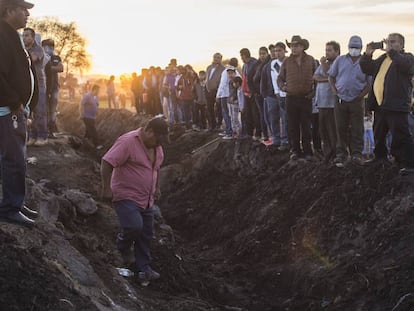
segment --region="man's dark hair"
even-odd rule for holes
[[[94,84],[91,89],[91,91],[99,90],[100,88],[100,86],[96,84]]]
[[[240,51],[240,55],[243,55],[247,57],[251,57],[251,54],[249,50],[250,49],[244,48],[243,47]]]
[[[42,47],[47,46],[53,48],[54,48],[55,44],[54,45],[54,40],[52,39],[45,39],[44,41],[43,39],[41,43]]]
[[[328,45],[329,45],[333,47],[334,51],[338,52],[340,55],[340,44],[338,42],[334,41],[330,41],[325,44]]]
[[[238,65],[238,59],[236,58],[231,58],[229,62],[229,65],[235,67],[239,66]]]
[[[238,76],[237,76],[233,78],[233,83],[237,83],[241,85],[242,83],[242,78]]]
[[[35,33],[34,29],[27,27],[23,29],[25,30],[23,31],[29,31],[30,32],[32,37],[34,38],[35,37]]]
[[[281,48],[285,51],[286,51],[286,45],[282,42],[278,42],[273,46]]]
[[[267,53],[268,55],[269,52],[267,47],[263,46],[259,48],[259,52],[263,51]]]

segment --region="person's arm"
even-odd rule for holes
[[[112,195],[112,193],[110,187],[110,182],[112,174],[113,168],[108,162],[102,159],[101,164],[101,181],[102,185],[100,197],[104,200],[107,199],[111,199]]]
[[[328,81],[330,85],[331,89],[333,93],[333,95],[337,96],[337,89],[335,83],[336,85],[336,79],[335,77],[329,76],[328,79]]]
[[[158,169],[157,174],[156,188],[154,196],[155,200],[159,200],[161,197],[161,192],[159,182],[159,171]]]
[[[395,65],[396,65],[401,73],[406,74],[414,74],[414,56],[410,53],[400,53],[394,50],[393,50],[386,51],[390,57]]]
[[[363,99],[369,92],[371,88],[372,84],[372,77],[370,76],[366,76],[366,84],[364,88],[361,92],[358,97],[359,99]]]
[[[326,74],[329,68],[325,57],[322,57],[320,61],[321,63],[321,64],[316,70],[313,76],[313,79],[317,82],[328,82],[328,78],[327,76],[323,76],[322,73],[324,73]]]
[[[329,83],[334,96],[337,96],[337,91],[338,93],[336,86],[336,77],[338,73],[338,67],[339,57],[336,58],[336,59],[330,67],[328,71],[328,81]]]

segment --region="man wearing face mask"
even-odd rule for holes
[[[412,91],[412,86],[411,82],[414,74],[414,56],[410,53],[404,53],[404,37],[398,33],[390,33],[385,41],[385,53],[373,61],[372,56],[375,50],[373,43],[368,44],[365,52],[361,59],[360,65],[363,72],[374,76],[373,86],[370,92],[368,99],[369,108],[374,111],[374,127],[375,147],[374,151],[375,157],[371,162],[388,162],[387,158],[386,137],[389,130],[392,135],[391,153],[395,156],[396,160],[401,163],[403,167],[399,172],[404,175],[414,173],[414,145],[412,137],[409,130],[408,115],[410,111]]]
[[[362,155],[363,145],[364,125],[363,120],[365,107],[364,104],[364,97],[368,92],[371,85],[371,78],[362,72],[359,63],[361,57],[362,41],[359,36],[354,35],[350,38],[348,46],[349,50],[348,54],[337,57],[328,72],[329,80],[333,93],[337,98],[334,109],[336,124],[337,138],[336,155],[334,162],[337,167],[343,167],[349,152],[352,162],[363,166],[364,161]]]
[[[51,60],[46,64],[45,69],[47,88],[48,115],[49,138],[54,138],[54,132],[57,132],[56,120],[58,100],[59,88],[58,73],[63,72],[63,65],[60,56],[56,55],[54,51],[55,45],[53,39],[47,39],[42,41],[42,46],[45,52]]]

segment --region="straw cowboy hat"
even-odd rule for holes
[[[289,48],[291,48],[291,44],[299,44],[303,46],[305,51],[306,50],[309,48],[309,41],[305,39],[302,39],[299,35],[296,35],[292,36],[291,42],[288,42],[286,38],[286,43]]]

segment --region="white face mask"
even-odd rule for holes
[[[361,54],[361,49],[355,48],[349,48],[349,52],[350,56],[355,57],[360,56]]]

